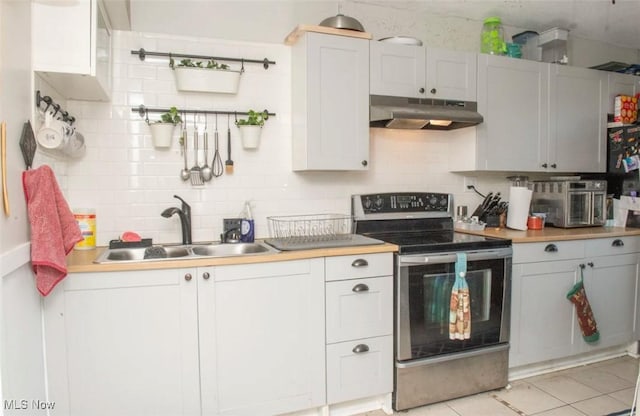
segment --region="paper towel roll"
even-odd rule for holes
[[[507,217],[507,227],[510,228],[520,230],[527,230],[527,219],[529,215],[531,198],[532,198],[532,191],[524,187],[510,187],[509,196],[509,201]]]

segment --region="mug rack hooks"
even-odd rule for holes
[[[52,116],[55,117],[59,114],[61,119],[71,125],[75,122],[76,118],[68,113],[69,112],[65,110],[49,96],[42,96],[40,90],[37,90],[36,95],[36,106],[38,109],[42,109],[40,105],[44,102],[46,106],[43,110],[44,114],[52,107],[55,111]]]

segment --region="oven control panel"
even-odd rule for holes
[[[354,213],[357,215],[361,208],[361,213],[365,215],[372,214],[415,213],[425,213],[423,212],[449,214],[452,204],[452,195],[443,193],[421,193],[405,192],[403,193],[386,193],[374,194],[354,195],[352,200]]]

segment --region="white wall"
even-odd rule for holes
[[[112,103],[68,101],[68,110],[79,119],[77,123],[87,142],[87,156],[57,169],[71,206],[97,208],[98,245],[105,245],[126,230],[133,230],[162,243],[180,242],[180,225],[177,217],[166,219],[160,216],[162,209],[179,204],[172,196],[177,193],[192,205],[194,241],[217,240],[222,229],[222,219],[237,216],[246,200],[253,200],[257,237],[268,237],[267,216],[333,212],[349,213],[349,198],[352,193],[412,190],[420,190],[458,193],[458,203],[477,204],[480,197],[462,191],[462,176],[450,173],[447,162],[448,138],[461,134],[473,134],[473,129],[444,132],[371,130],[371,163],[369,172],[315,172],[295,173],[291,171],[290,49],[282,44],[254,43],[126,32],[114,32],[114,89]],[[229,110],[266,109],[277,114],[265,124],[260,149],[253,151],[241,150],[237,128],[231,124],[234,174],[215,178],[203,187],[194,187],[180,180],[179,175],[183,162],[177,139],[170,150],[153,149],[148,127],[132,108],[141,104],[151,107],[168,107],[174,105],[182,109]],[[142,47],[149,51],[177,52],[275,60],[277,64],[264,71],[261,65],[247,64],[237,95],[178,93],[166,59],[150,59],[142,63],[131,51]],[[222,158],[226,159],[226,117],[218,117]],[[507,185],[502,175],[482,181],[485,192]],[[209,116],[208,129],[212,142],[216,117]],[[193,136],[192,118],[189,117],[189,144]]]
[[[7,121],[7,181],[11,215],[0,214],[0,371],[1,375],[0,414],[25,414],[25,410],[11,410],[4,407],[5,400],[27,400],[30,406],[32,400],[45,400],[40,310],[40,297],[34,286],[30,265],[28,223],[21,180],[21,174],[25,167],[19,145],[19,141],[24,122],[31,116],[32,92],[30,64],[30,2],[24,1],[0,0],[0,121]]]

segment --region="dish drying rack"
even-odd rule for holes
[[[352,233],[352,225],[353,221],[351,215],[331,214],[315,214],[311,215],[275,216],[267,217],[270,237],[266,242],[282,250],[291,250],[308,249],[349,245],[354,237]]]

